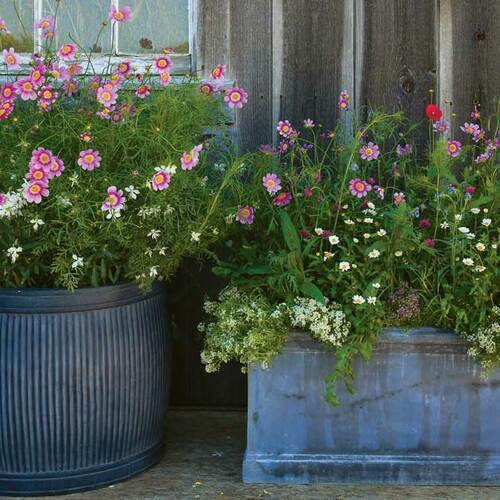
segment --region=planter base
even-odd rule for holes
[[[0,474],[0,490],[4,495],[15,496],[30,496],[57,495],[82,491],[99,488],[126,480],[154,465],[161,460],[164,449],[163,445],[159,445],[145,452],[118,463],[111,465],[75,471],[67,471],[60,474],[10,475]]]
[[[337,391],[342,405],[334,408],[325,401],[325,378],[331,371],[335,362],[334,354],[303,333],[293,332],[281,354],[277,356],[268,370],[255,365],[250,367],[247,446],[243,468],[243,480],[248,483],[347,483],[449,485],[500,485],[500,370],[495,370],[487,380],[481,379],[479,366],[467,354],[467,345],[454,333],[427,328],[404,332],[396,330],[387,331],[378,342],[370,362],[355,361],[356,393],[351,396],[340,383]]]

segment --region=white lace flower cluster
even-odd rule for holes
[[[27,204],[20,192],[9,192],[4,195],[4,198],[0,204],[0,218],[11,218],[20,215],[23,207]]]
[[[310,331],[313,337],[317,340],[336,347],[341,346],[349,334],[351,329],[351,324],[340,306],[334,302],[323,304],[316,300],[308,298],[299,297],[295,299],[295,304],[289,308],[289,318],[292,326],[306,329]]]

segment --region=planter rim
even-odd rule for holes
[[[150,291],[143,291],[135,282],[126,282],[121,284],[96,287],[82,287],[72,291],[62,288],[0,288],[0,313],[38,314],[43,313],[65,313],[112,308],[138,302],[157,295],[164,293],[165,285],[156,281]]]

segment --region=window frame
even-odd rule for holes
[[[118,51],[119,45],[119,25],[115,22],[112,52],[111,56],[108,54],[91,55],[92,67],[96,74],[103,74],[111,61],[112,66],[124,60],[130,61],[133,66],[137,67],[138,71],[144,72],[147,66],[150,66],[152,58],[159,54],[156,52],[152,52],[148,54],[135,54],[121,53]],[[197,0],[186,0],[188,3],[188,53],[175,53],[170,55],[173,62],[172,75],[183,75],[195,71],[196,65],[196,59],[195,55],[196,49]],[[46,0],[33,0],[33,24],[43,16],[43,2]],[[18,53],[21,63],[21,73],[30,72],[31,54],[25,53]],[[33,27],[33,37],[34,41],[33,50],[35,53],[37,47],[41,47],[42,43],[40,30]],[[110,0],[110,5],[113,4],[118,7],[120,1],[125,4],[126,0]],[[5,75],[2,71],[0,74]]]

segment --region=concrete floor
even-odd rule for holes
[[[246,414],[241,412],[175,411],[171,411],[167,421],[168,437],[167,452],[159,464],[141,475],[126,482],[100,490],[51,498],[74,500],[164,500],[199,499],[316,499],[340,500],[355,499],[378,499],[382,500],[403,499],[485,499],[489,500],[500,499],[500,488],[446,487],[412,487],[305,485],[297,486],[275,485],[244,485],[241,479],[241,463],[245,445]]]

